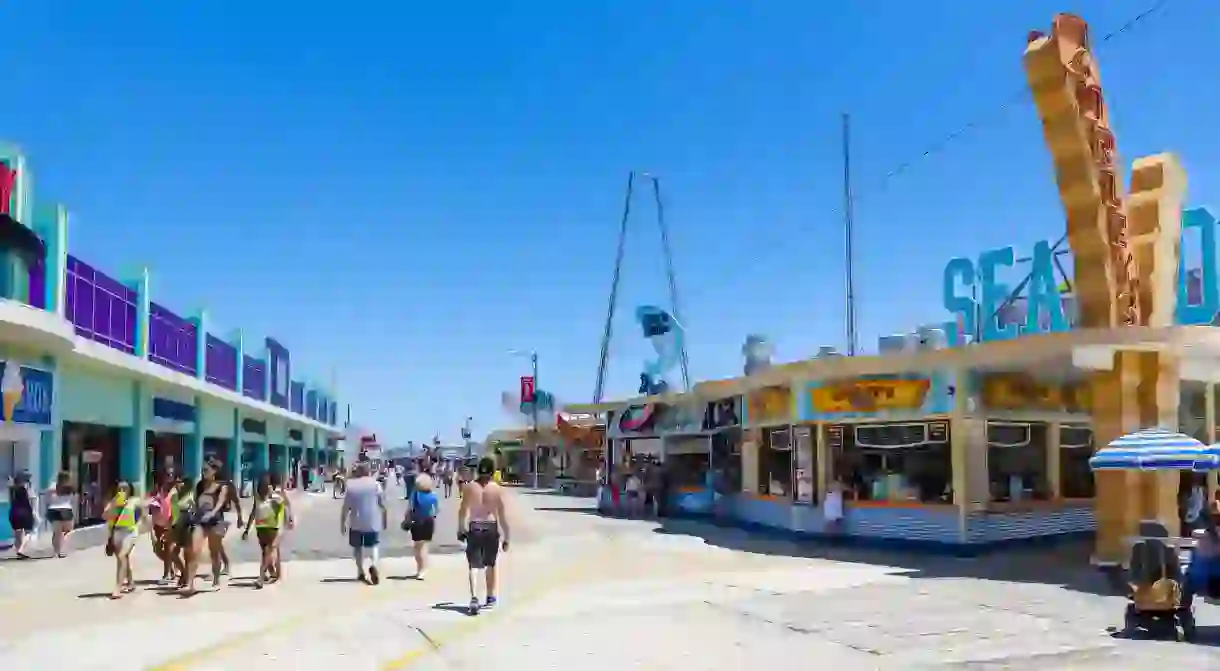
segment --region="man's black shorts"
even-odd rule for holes
[[[495,566],[500,548],[500,536],[497,522],[471,522],[466,542],[466,555],[470,569],[481,569]]]

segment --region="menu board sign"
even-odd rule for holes
[[[747,397],[747,419],[749,423],[754,425],[775,424],[785,424],[789,422],[792,416],[792,395],[790,387],[769,387],[755,391]]]
[[[982,375],[979,381],[982,402],[985,408],[995,410],[1064,412],[1078,414],[1087,414],[1091,406],[1091,391],[1087,382],[1066,383],[1042,382],[1031,376],[1019,373],[992,373]]]

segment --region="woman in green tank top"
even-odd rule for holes
[[[271,475],[263,474],[259,479],[256,489],[254,505],[242,535],[243,540],[248,539],[251,526],[255,529],[261,552],[261,560],[259,574],[254,586],[261,589],[269,579],[276,575],[281,531],[285,523],[287,508],[286,502],[281,492],[272,485]]]

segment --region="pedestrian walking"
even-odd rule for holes
[[[187,566],[194,563],[193,537],[196,524],[195,497],[194,483],[191,478],[184,476],[177,476],[174,481],[170,502],[171,508],[170,545],[169,550],[171,562],[177,570],[178,581],[177,587],[184,590],[187,585]]]
[[[61,471],[45,493],[47,498],[47,510],[46,517],[51,526],[53,552],[59,559],[66,556],[64,545],[74,526],[74,512],[76,508],[76,491],[71,481],[71,475],[66,471]]]
[[[435,520],[439,511],[439,501],[433,490],[434,486],[433,478],[427,474],[421,474],[417,476],[415,489],[409,501],[403,529],[409,531],[413,544],[413,552],[417,567],[415,578],[420,581],[426,577],[428,546],[433,539],[435,530]]]
[[[229,488],[225,481],[221,479],[218,463],[209,459],[203,466],[200,480],[195,489],[195,527],[192,534],[190,558],[186,566],[186,584],[182,594],[189,596],[195,593],[195,577],[198,559],[202,554],[205,542],[209,553],[212,572],[212,589],[219,589],[222,583],[222,572],[225,555],[223,543],[224,533],[228,530],[223,515],[228,506]]]
[[[272,491],[277,493],[284,506],[285,523],[276,539],[276,550],[274,554],[274,570],[271,575],[271,580],[275,582],[281,582],[284,578],[282,545],[284,538],[285,530],[294,530],[296,525],[295,516],[292,506],[291,498],[283,485],[283,480],[279,473],[270,473],[270,483]]]
[[[357,581],[376,585],[381,581],[378,566],[379,555],[380,533],[387,528],[388,516],[383,486],[371,476],[368,466],[363,463],[357,465],[353,479],[348,483],[341,514],[340,532],[348,536],[357,570]],[[368,561],[367,578],[365,568],[366,553]]]
[[[10,526],[14,534],[14,543],[13,547],[16,557],[20,559],[28,559],[26,552],[27,545],[32,538],[39,522],[34,503],[34,498],[30,490],[30,476],[28,472],[22,471],[11,477],[8,484],[9,502],[9,508],[8,517]]]
[[[443,468],[441,476],[442,479],[444,498],[449,499],[452,493],[454,477],[454,471],[451,463],[447,462],[446,463]]]
[[[118,483],[115,494],[105,508],[103,515],[109,529],[108,539],[105,548],[106,554],[115,558],[115,583],[110,598],[116,600],[135,590],[131,554],[138,536],[138,526],[142,515],[147,513],[144,501],[135,496],[131,485],[125,481]]]
[[[469,613],[474,616],[483,608],[491,608],[496,605],[497,576],[496,565],[499,551],[509,551],[510,526],[504,504],[501,486],[493,481],[495,463],[490,457],[484,457],[478,463],[475,480],[465,485],[458,517],[457,539],[466,543],[466,556],[468,563],[468,582],[470,597]],[[485,600],[481,606],[476,589],[476,572],[484,571],[485,589]]]
[[[288,506],[284,495],[273,486],[271,475],[264,474],[260,477],[255,493],[255,502],[242,534],[243,541],[248,538],[251,526],[255,528],[261,554],[259,574],[255,582],[256,588],[262,589],[266,583],[276,578],[278,574],[280,535],[286,520]]]
[[[231,561],[223,542],[230,529],[241,529],[244,524],[244,512],[242,508],[238,490],[236,485],[227,473],[222,472],[220,463],[216,461],[217,474],[226,490],[224,508],[221,512],[221,520],[218,525],[217,532],[221,540],[220,546],[221,570],[221,575],[229,576],[231,572]],[[230,518],[235,512],[235,520]],[[234,521],[237,526],[232,526]]]
[[[414,489],[415,483],[415,479],[420,473],[419,466],[415,459],[408,459],[406,465],[404,472],[404,486],[405,484],[404,500],[409,500]]]
[[[173,559],[175,552],[172,536],[173,506],[171,498],[174,490],[174,479],[172,474],[161,473],[157,479],[156,484],[148,502],[148,508],[151,525],[150,538],[154,554],[162,563],[163,572],[161,582],[165,585],[172,584],[175,575]]]

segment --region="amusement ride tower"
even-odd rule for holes
[[[664,206],[659,179],[654,175],[632,171],[628,177],[615,254],[613,273],[608,299],[608,306],[601,341],[593,400],[594,405],[603,401],[610,345],[613,334],[613,323],[618,305],[620,283],[633,200],[638,179],[650,185],[661,249],[664,260],[669,292],[669,313],[680,329],[684,325],[679,306],[678,291],[668,228],[664,214]],[[678,349],[677,353],[684,391],[690,389],[688,358],[684,342],[679,338],[676,343]],[[646,334],[650,325],[644,324]]]

